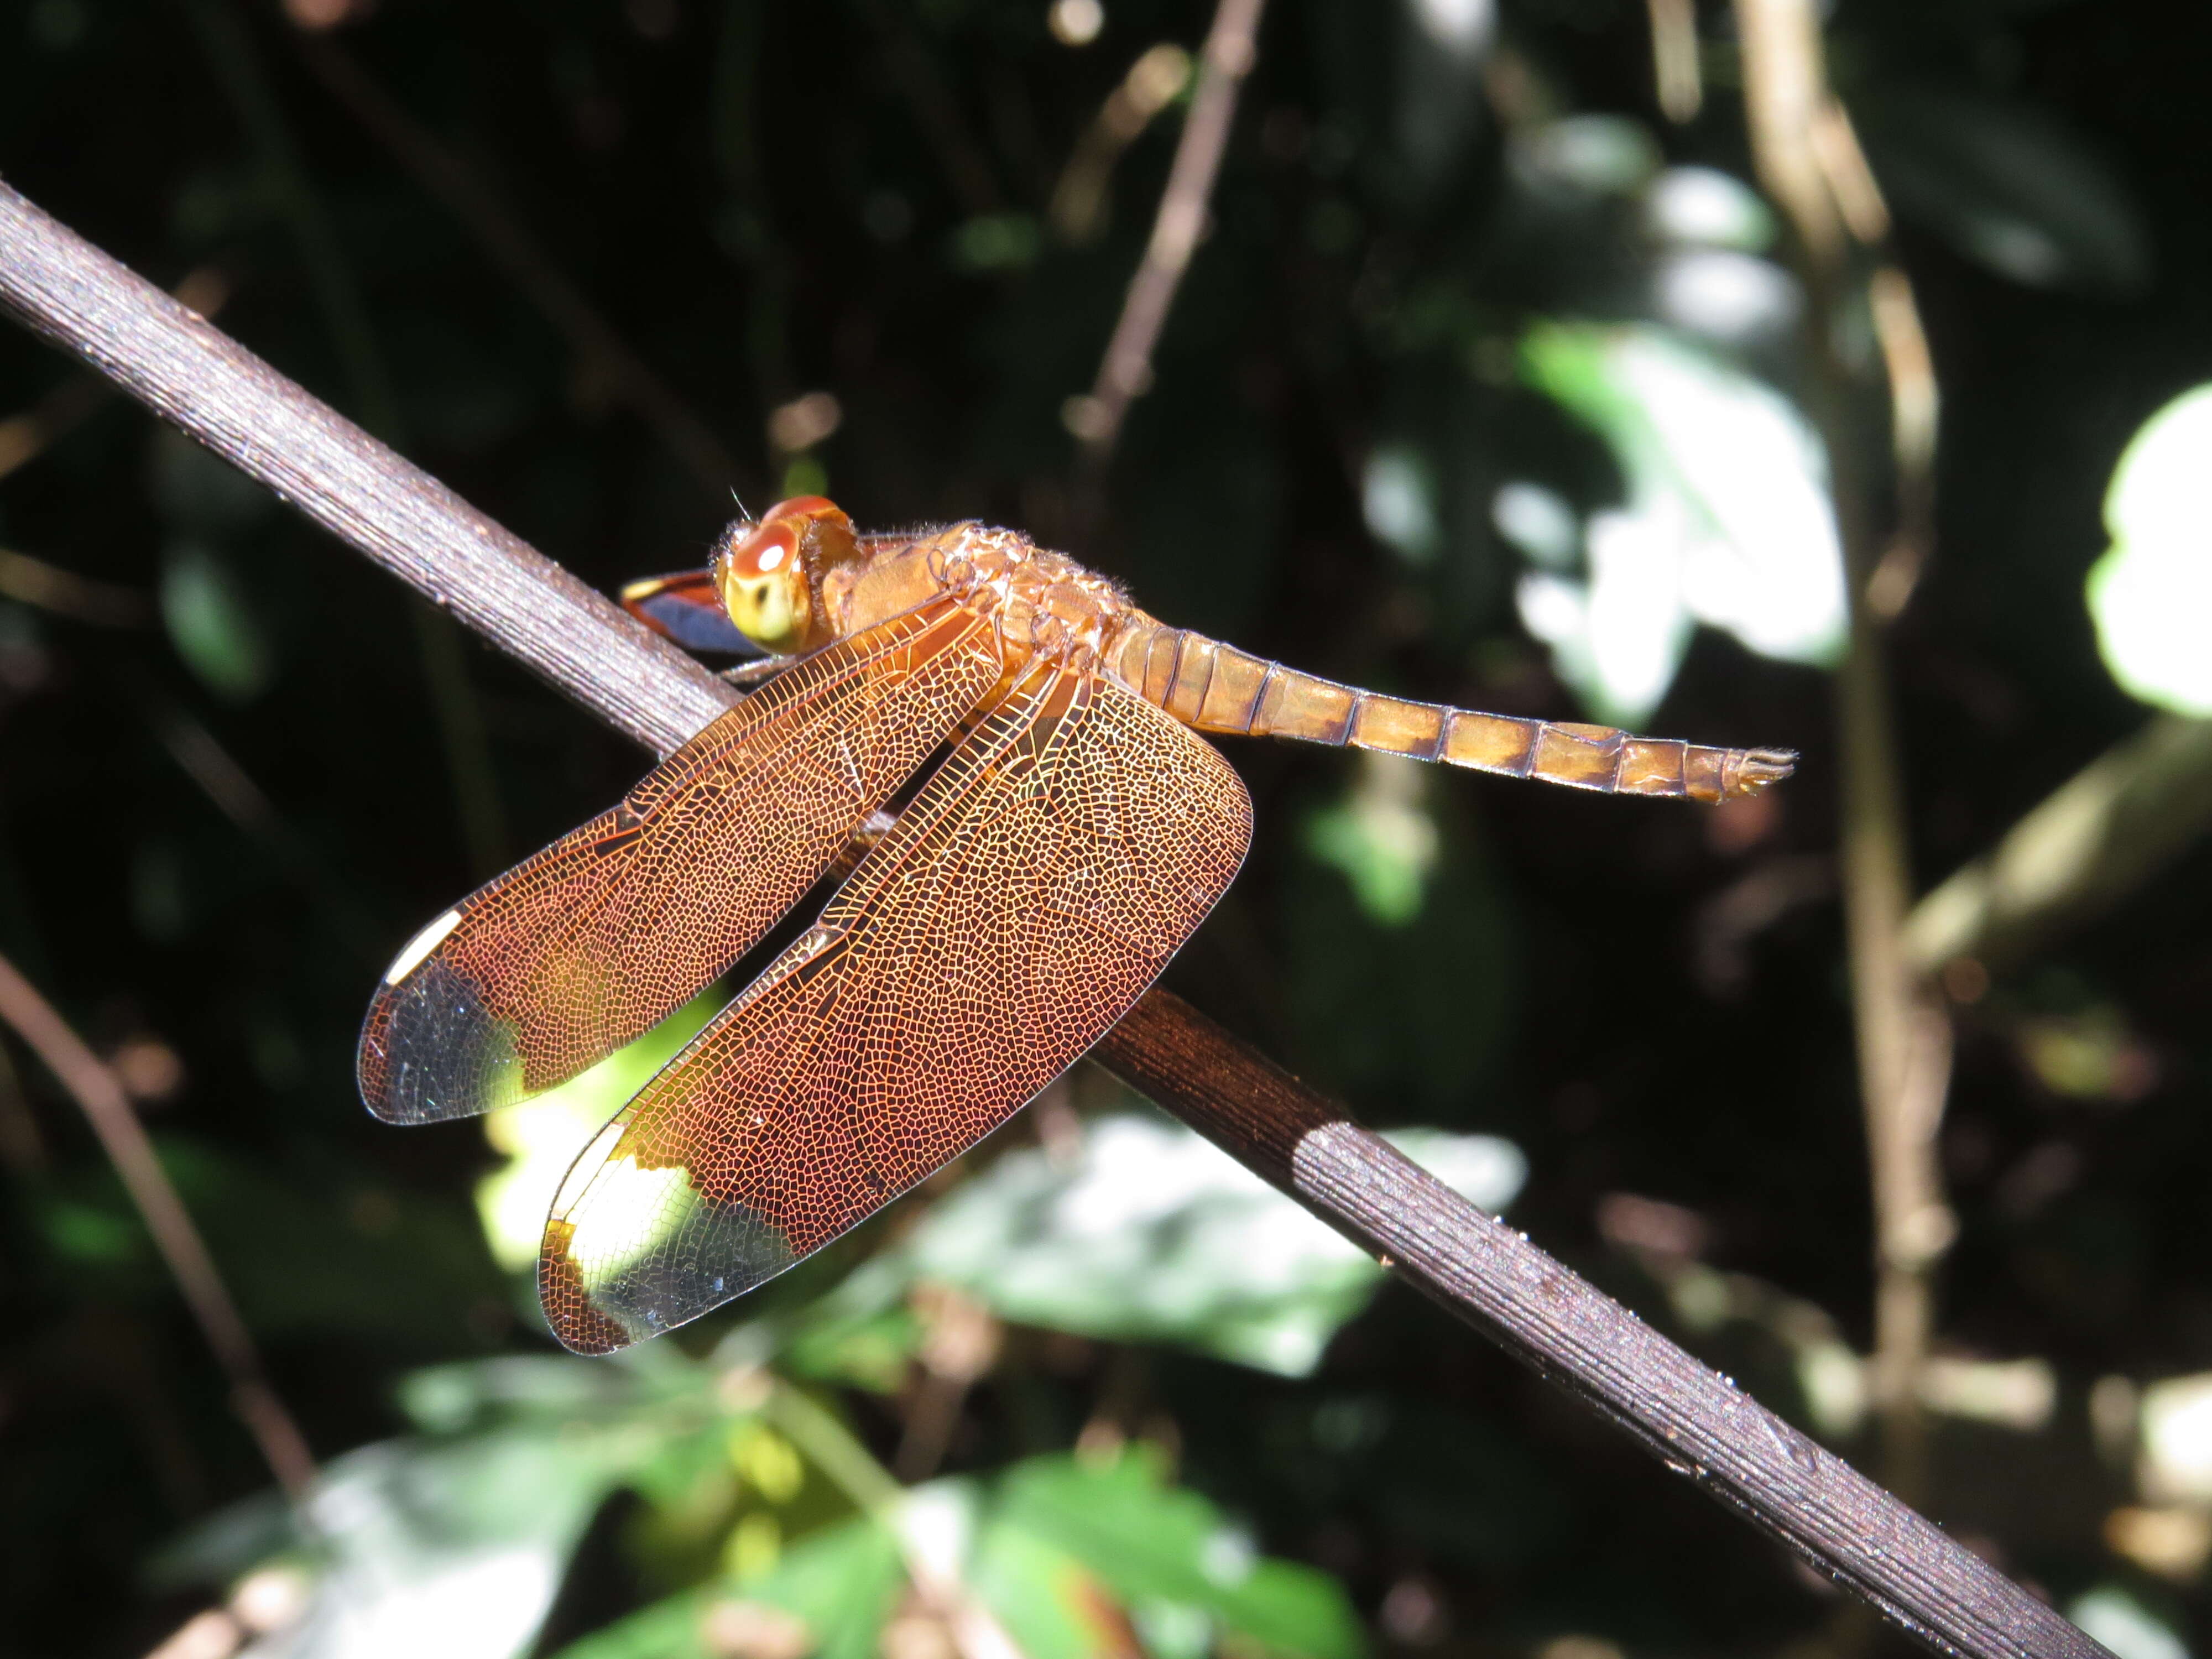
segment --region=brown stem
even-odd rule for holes
[[[1256,32],[1264,0],[1220,0],[1202,52],[1196,86],[1144,258],[1133,278],[1091,394],[1073,407],[1070,423],[1084,447],[1085,465],[1096,477],[1109,459],[1132,401],[1147,389],[1152,375],[1152,360],[1162,328],[1202,230],[1211,193],[1227,143],[1239,89],[1256,56]]]
[[[276,1480],[295,1504],[305,1499],[315,1477],[315,1466],[304,1438],[264,1372],[257,1349],[191,1217],[163,1170],[120,1082],[5,957],[0,957],[0,1020],[15,1031],[79,1104],[123,1182],[230,1383],[233,1407],[254,1438]]]
[[[1388,1261],[1398,1275],[1613,1422],[1674,1468],[1938,1651],[1987,1659],[2088,1659],[2106,1650],[1943,1533],[1695,1360],[1515,1231],[1465,1201],[1314,1093],[1173,997],[1155,989],[1098,1047],[1104,1063],[1346,1236]],[[0,186],[0,304],[47,338],[108,374],[155,411],[273,489],[351,546],[435,599],[619,730],[665,755],[732,702],[735,691],[402,459],[3,186]]]
[[[1832,344],[1832,330],[1845,287],[1850,239],[1887,235],[1887,214],[1826,79],[1818,14],[1811,0],[1737,0],[1748,130],[1759,177],[1790,220],[1808,299],[1807,349],[1814,410],[1826,444],[1834,508],[1844,552],[1850,611],[1848,647],[1836,681],[1843,804],[1840,848],[1848,957],[1875,1217],[1876,1287],[1873,1380],[1883,1432],[1885,1479],[1911,1498],[1924,1491],[1926,1428],[1920,1387],[1934,1323],[1934,1273],[1955,1231],[1943,1199],[1936,1140],[1949,1074],[1950,1038],[1943,1007],[1924,988],[1904,946],[1903,926],[1910,896],[1901,781],[1878,621],[1867,596],[1877,562],[1871,489],[1848,414],[1854,386]],[[1923,390],[1893,383],[1893,398],[1925,397],[1932,441],[1933,373]],[[1890,278],[1893,310],[1901,273]]]

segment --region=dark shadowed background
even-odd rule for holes
[[[1212,8],[1169,0],[579,0],[464,6],[413,0],[18,0],[0,13],[0,174],[599,587],[697,562],[734,507],[823,490],[870,528],[980,518],[1018,526],[1121,579],[1150,611],[1333,678],[1433,701],[1803,752],[1787,786],[1725,811],[1595,797],[1285,745],[1232,744],[1261,826],[1247,871],[1165,982],[1380,1127],[1429,1129],[1420,1156],[1789,1418],[1872,1471],[1873,1238],[1837,872],[1837,571],[1788,234],[1753,187],[1733,13],[1667,0],[1277,0],[1266,12],[1204,236],[1110,463],[1085,465],[1093,378],[1159,202]],[[561,1356],[518,1273],[561,1165],[648,1063],[489,1125],[398,1131],[366,1115],[350,1074],[360,1014],[392,951],[473,884],[613,801],[644,757],[26,334],[0,330],[0,949],[119,1071],[328,1478],[313,1537],[289,1534],[222,1378],[75,1106],[10,1033],[0,1032],[0,1652],[142,1655],[212,1607],[196,1650],[975,1658],[963,1604],[1043,1655],[1860,1653],[1889,1642],[1750,1530],[1087,1068],[931,1187],[797,1273],[624,1364]],[[2212,23],[2148,5],[1842,0],[1827,21],[1828,65],[1888,202],[1941,391],[1933,538],[1886,647],[1916,890],[1930,890],[2157,712],[2212,714],[2186,643],[2212,634],[2212,418],[2185,404],[2142,452],[2147,518],[2112,523],[2106,496],[2130,438],[2212,369],[2212,218],[2203,210]],[[2212,1233],[2204,1227],[2212,860],[2198,847],[2028,946],[1940,968],[1957,1049],[1939,1160],[1960,1231],[1940,1269],[1922,1507],[2131,1659],[2181,1659],[2212,1630]],[[1876,326],[1850,294],[1831,323],[1875,511],[1894,512]],[[2118,536],[2154,599],[2099,627],[2084,583]],[[959,1593],[915,1593],[872,1514],[953,1563]],[[1662,107],[1653,50],[1698,31]],[[2154,800],[2203,793],[2203,744]],[[2130,659],[2152,615],[2184,646]]]

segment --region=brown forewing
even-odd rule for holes
[[[991,709],[842,889],[818,922],[659,1075],[580,1156],[556,1200],[541,1258],[540,1291],[552,1329],[573,1349],[601,1352],[683,1323],[771,1276],[854,1224],[988,1133],[1091,1045],[1135,1001],[1233,878],[1250,840],[1250,805],[1237,775],[1212,748],[1152,706],[1098,678],[1041,672]]]
[[[719,719],[649,775],[621,804],[487,885],[420,935],[373,1001],[361,1040],[357,1070],[364,1100],[379,1116],[404,1122],[471,1115],[553,1086],[637,1036],[725,971],[826,870],[852,834],[971,712],[1002,673],[991,629],[970,612],[947,601],[904,616],[812,655]]]

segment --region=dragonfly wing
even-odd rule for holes
[[[689,650],[732,653],[758,659],[769,653],[739,629],[732,620],[710,572],[702,569],[644,579],[629,583],[622,590],[621,603],[631,614]]]
[[[789,1267],[908,1189],[996,1127],[1091,1045],[1131,1007],[1234,878],[1251,838],[1250,803],[1236,774],[1215,750],[1158,710],[1103,679],[1054,672],[1033,677],[1006,697],[946,762],[802,939],[775,962],[612,1121],[575,1163],[553,1207],[540,1260],[540,1296],[556,1335],[578,1352],[604,1352],[686,1322]]]
[[[356,1068],[365,1103],[388,1121],[422,1122],[476,1115],[553,1086],[634,1039],[726,970],[823,873],[854,830],[981,702],[1003,672],[989,624],[949,602],[916,611],[812,655],[713,723],[653,772],[618,805],[495,880],[426,928],[396,960],[368,1010]]]

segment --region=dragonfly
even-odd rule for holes
[[[603,1354],[681,1326],[781,1273],[914,1187],[994,1129],[1079,1059],[1133,1006],[1235,878],[1253,836],[1253,806],[1237,774],[1205,735],[1273,737],[1363,749],[1599,792],[1717,802],[1750,794],[1791,773],[1790,750],[1717,747],[1413,702],[1326,681],[1151,617],[1115,584],[1015,532],[971,522],[906,534],[861,534],[830,501],[803,495],[726,529],[706,569],[634,583],[623,596],[632,614],[690,647],[739,651],[752,691],[649,773],[623,800],[438,916],[401,950],[374,996],[357,1050],[357,1080],[369,1110],[394,1123],[442,1122],[513,1105],[571,1079],[647,1031],[727,972],[843,860],[850,869],[814,920],[611,1120],[576,1158],[551,1205],[538,1267],[541,1304],[554,1336],[574,1352]]]

